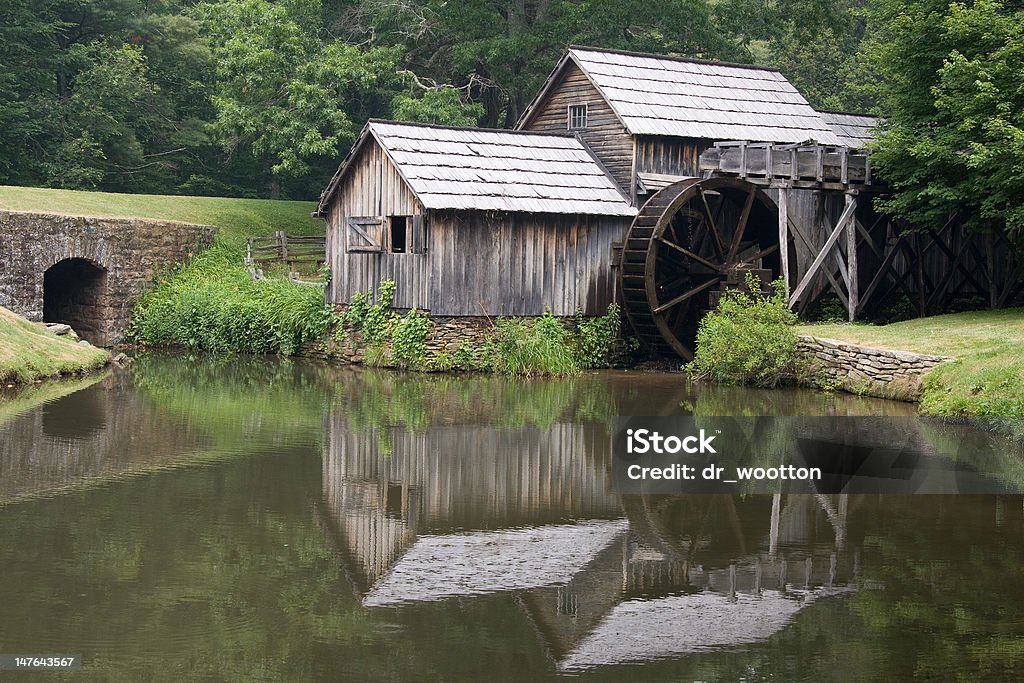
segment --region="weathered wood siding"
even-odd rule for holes
[[[638,136],[636,140],[636,171],[641,172],[696,177],[700,175],[699,158],[703,151],[713,146],[714,141],[706,139],[656,136]]]
[[[337,303],[347,303],[355,292],[375,291],[381,279],[393,279],[396,283],[395,306],[403,308],[427,308],[428,254],[390,253],[386,239],[387,217],[423,215],[422,206],[402,179],[397,170],[378,145],[371,138],[358,156],[340,186],[328,211],[326,248],[332,277],[327,300]],[[350,234],[347,225],[348,217],[380,216],[384,222],[381,232],[385,239],[382,252],[348,252]]]
[[[447,316],[541,315],[548,306],[556,316],[570,316],[578,307],[588,314],[603,314],[615,296],[615,274],[612,268],[612,244],[623,240],[631,219],[594,216],[446,211],[429,213],[428,222],[430,248],[429,307],[433,314]]]
[[[626,190],[630,187],[632,176],[633,141],[608,103],[579,68],[574,63],[568,63],[544,99],[539,102],[535,112],[522,126],[522,130],[555,132],[564,133],[568,131],[568,109],[569,105],[588,104],[588,125],[586,129],[578,131],[580,137],[595,153],[619,185]]]

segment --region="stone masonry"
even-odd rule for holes
[[[801,335],[798,344],[798,351],[811,360],[828,383],[850,392],[865,395],[915,401],[920,398],[922,377],[930,370],[943,362],[955,360],[949,357],[867,347],[830,339]]]
[[[152,284],[156,277],[211,243],[216,228],[165,220],[85,217],[40,213],[0,211],[0,305],[35,321],[69,323],[81,337],[99,346],[110,346],[122,341],[135,302]]]

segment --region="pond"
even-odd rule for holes
[[[0,653],[81,654],[83,668],[54,675],[78,680],[455,681],[498,680],[792,681],[949,679],[1018,680],[1024,670],[1024,500],[1019,496],[615,495],[609,491],[610,421],[617,415],[909,415],[909,404],[801,391],[755,391],[689,386],[681,376],[609,371],[560,380],[410,375],[286,360],[150,354],[101,378],[47,388],[42,402],[7,398],[0,411]]]

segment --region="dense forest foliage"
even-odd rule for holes
[[[964,209],[983,222],[997,215],[1021,224],[1022,91],[1019,85],[1024,15],[1020,0],[979,0],[963,4],[934,0],[460,0],[38,0],[0,0],[0,183],[135,192],[315,198],[368,117],[496,127],[513,126],[568,44],[579,44],[777,66],[817,108],[881,113],[893,128],[883,139],[882,167],[906,193],[892,207],[897,212],[919,212],[937,223],[970,195],[977,198]]]

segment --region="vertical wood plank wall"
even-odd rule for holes
[[[535,113],[522,126],[522,130],[568,133],[568,106],[587,103],[588,109],[588,127],[578,132],[580,137],[594,152],[622,188],[629,188],[632,180],[633,140],[603,97],[574,62],[565,67],[543,102],[539,103]]]
[[[431,246],[429,308],[434,315],[452,316],[541,315],[547,306],[558,316],[572,316],[578,307],[587,315],[604,314],[615,296],[615,274],[612,268],[612,244],[622,240],[630,224],[630,218],[545,214],[501,214],[486,212],[450,212],[430,212],[427,220]]]
[[[337,191],[328,212],[326,246],[328,261],[332,276],[327,300],[337,303],[347,303],[356,291],[374,291],[382,279],[392,278],[399,285],[394,304],[402,308],[427,308],[427,254],[390,253],[387,241],[387,217],[393,215],[423,215],[423,208],[380,147],[371,139],[356,158]],[[348,252],[347,218],[356,216],[379,216],[385,219],[383,234],[385,239],[382,253]]]
[[[696,177],[700,175],[699,158],[702,152],[713,146],[713,141],[706,139],[657,136],[637,136],[636,171],[641,172]]]
[[[328,210],[327,248],[332,277],[327,299],[333,303],[348,303],[356,292],[375,291],[380,281],[389,278],[396,282],[395,307],[416,308],[445,316],[541,315],[548,306],[555,315],[570,316],[580,307],[586,314],[601,315],[615,298],[615,274],[612,269],[612,244],[622,240],[631,222],[629,218],[551,214],[504,213],[479,211],[425,211],[381,149],[371,140],[354,162]],[[426,254],[389,254],[386,241],[382,253],[348,252],[347,218],[354,216],[425,215]]]

